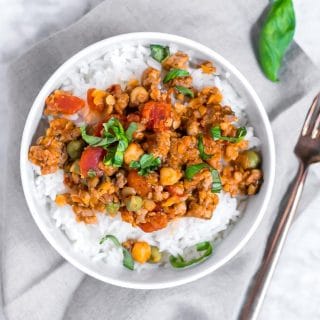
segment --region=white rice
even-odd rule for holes
[[[41,176],[35,166],[35,185],[38,192],[39,200],[48,202],[50,209],[50,215],[54,220],[57,227],[62,229],[71,241],[75,249],[95,261],[102,261],[110,265],[120,267],[123,259],[121,249],[115,247],[111,241],[106,241],[103,245],[99,245],[99,241],[105,234],[111,234],[115,236],[122,242],[131,239],[143,240],[152,245],[158,246],[161,250],[173,255],[185,254],[187,249],[202,241],[215,241],[227,227],[241,215],[237,198],[231,198],[229,194],[223,192],[219,194],[219,204],[210,220],[206,220],[188,217],[171,222],[166,228],[152,233],[144,233],[141,229],[133,227],[129,224],[122,221],[120,217],[111,218],[107,215],[98,214],[98,223],[93,225],[76,222],[74,214],[70,206],[59,207],[54,203],[55,196],[65,190],[63,182],[63,171],[60,170],[53,174]],[[150,57],[149,48],[141,45],[131,45],[109,51],[100,57],[90,61],[83,61],[67,75],[61,86],[63,90],[67,90],[78,96],[85,98],[87,89],[93,87],[104,89],[115,83],[120,83],[123,87],[127,81],[134,78],[140,79],[142,73],[149,65],[160,70],[161,65]],[[231,106],[238,116],[240,125],[245,125],[247,121],[243,110],[246,106],[228,82],[227,76],[208,75],[204,74],[198,69],[190,69],[193,79],[194,86],[198,89],[208,86],[218,86],[224,97],[223,103]],[[259,138],[254,137],[253,128],[248,127],[246,138],[249,142],[250,147],[260,146]],[[145,264],[140,265],[136,263],[136,269],[149,268],[154,268],[158,265]],[[170,51],[174,53],[177,49],[175,45],[170,45]],[[222,70],[218,70],[218,74],[222,74]],[[71,120],[76,120],[76,117],[71,117]],[[192,52],[187,53],[192,57]]]

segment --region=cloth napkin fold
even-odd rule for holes
[[[280,83],[275,84],[265,79],[257,64],[251,40],[256,33],[258,19],[267,5],[267,1],[248,0],[244,2],[211,0],[193,1],[169,0],[156,1],[146,0],[110,0],[104,2],[72,26],[50,37],[34,47],[11,65],[7,77],[8,97],[8,108],[11,114],[6,166],[2,173],[3,215],[1,220],[2,236],[2,258],[1,265],[4,306],[5,315],[11,320],[106,319],[201,319],[235,319],[248,284],[260,259],[268,232],[290,180],[294,175],[297,163],[292,153],[304,116],[314,94],[316,85],[320,84],[319,72],[297,45],[293,44],[285,61]],[[113,35],[136,31],[156,31],[178,34],[198,41],[216,50],[242,71],[255,88],[271,118],[276,141],[277,155],[277,179],[269,209],[257,233],[242,252],[224,267],[203,279],[181,287],[156,291],[124,289],[109,285],[86,276],[60,257],[43,237],[28,211],[22,190],[19,169],[19,147],[25,120],[33,101],[41,87],[55,69],[69,57],[90,44]],[[310,171],[308,194],[314,190],[315,180],[320,173],[318,168]],[[271,311],[266,307],[262,313],[262,319],[268,319]],[[304,200],[300,207],[307,209],[308,201]],[[313,195],[320,198],[319,193]]]

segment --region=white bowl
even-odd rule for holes
[[[21,146],[20,165],[23,189],[31,213],[40,230],[52,246],[67,260],[77,268],[99,280],[119,286],[130,288],[145,289],[156,289],[176,286],[196,280],[216,270],[225,264],[243,248],[258,226],[264,214],[271,195],[275,171],[275,155],[272,131],[266,112],[260,100],[252,87],[245,78],[235,67],[214,51],[194,41],[173,35],[158,33],[141,32],[120,35],[100,41],[84,49],[65,62],[47,81],[36,98],[29,113],[24,129]],[[48,209],[38,201],[35,195],[34,178],[32,167],[28,160],[28,151],[42,115],[45,98],[60,85],[63,78],[80,60],[101,54],[110,48],[124,43],[137,43],[148,44],[152,43],[175,44],[182,50],[192,50],[199,59],[212,60],[217,65],[230,73],[230,81],[232,85],[245,101],[247,106],[246,110],[250,124],[255,128],[255,134],[262,140],[262,154],[263,160],[264,182],[258,194],[249,200],[245,213],[222,242],[217,246],[213,255],[206,261],[196,266],[182,270],[178,270],[170,268],[162,268],[149,270],[138,273],[130,271],[124,268],[116,269],[110,266],[95,263],[73,250],[72,244],[61,230],[55,226],[54,222],[47,213]]]

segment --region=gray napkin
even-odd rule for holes
[[[251,41],[256,35],[257,21],[267,5],[267,1],[248,0],[244,2],[211,0],[191,1],[167,0],[158,1],[144,0],[110,0],[104,2],[75,24],[41,42],[12,64],[7,77],[8,93],[8,106],[11,116],[6,168],[2,173],[4,215],[1,220],[2,228],[2,257],[1,266],[5,313],[10,320],[101,319],[200,319],[235,319],[247,286],[261,256],[267,234],[282,197],[295,170],[296,164],[292,150],[307,108],[315,91],[315,86],[320,84],[318,71],[297,45],[293,44],[285,62],[280,83],[274,84],[264,78],[257,63]],[[31,105],[41,87],[55,69],[70,56],[91,43],[113,35],[135,31],[157,31],[178,34],[198,41],[214,49],[239,68],[252,84],[261,98],[273,122],[277,151],[277,180],[268,212],[259,230],[243,251],[224,267],[201,280],[181,287],[156,291],[134,290],[114,287],[84,275],[59,256],[41,234],[28,211],[21,186],[19,171],[19,146],[25,120]],[[263,310],[261,318],[268,319],[268,310]],[[305,200],[300,207],[306,209],[309,203]],[[316,178],[312,170],[308,181]]]

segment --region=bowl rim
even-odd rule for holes
[[[193,40],[172,34],[155,32],[134,32],[130,33],[121,34],[101,40],[86,47],[65,61],[49,78],[42,87],[34,101],[28,114],[22,136],[20,148],[20,172],[24,194],[26,199],[29,210],[38,227],[46,239],[57,252],[65,259],[82,272],[104,282],[117,286],[134,289],[160,289],[173,287],[192,282],[205,276],[216,270],[236,256],[239,252],[247,243],[254,233],[260,224],[265,213],[270,200],[275,177],[275,145],[271,125],[266,112],[260,99],[251,85],[237,68],[222,56],[212,49]],[[187,46],[191,49],[201,52],[211,57],[233,73],[237,77],[253,100],[255,105],[258,110],[266,130],[267,143],[270,154],[270,164],[269,177],[265,191],[264,199],[259,212],[256,217],[249,230],[242,238],[239,242],[224,258],[201,271],[178,280],[170,280],[159,283],[155,281],[146,283],[134,281],[126,281],[102,275],[95,271],[85,266],[70,255],[66,249],[55,240],[48,230],[33,202],[31,190],[28,187],[27,165],[26,156],[29,148],[28,139],[28,134],[31,130],[33,121],[38,112],[38,106],[43,103],[46,95],[47,88],[54,84],[65,70],[87,56],[95,54],[99,50],[120,42],[146,40],[150,38],[159,41],[165,41]]]

